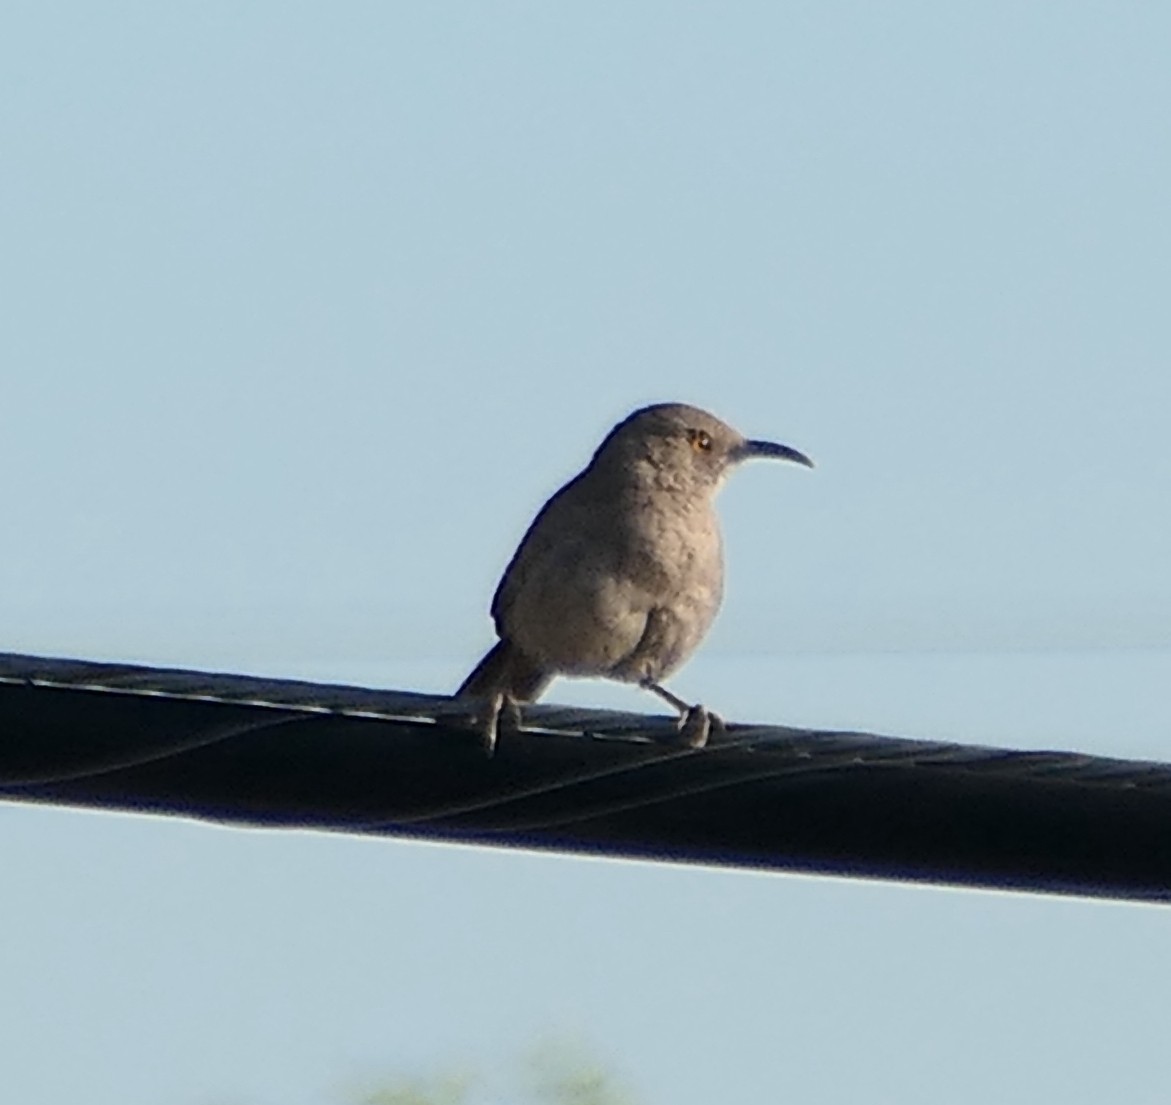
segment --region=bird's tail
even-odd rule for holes
[[[517,702],[532,702],[541,695],[553,678],[552,674],[544,670],[508,640],[499,640],[484,657],[456,691],[455,697],[488,697],[499,693]]]

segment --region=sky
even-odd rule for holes
[[[730,573],[724,610],[702,650],[671,685],[730,718],[1171,760],[1171,459],[1166,428],[1171,402],[1171,12],[1154,5],[766,3],[111,4],[11,3],[0,16],[0,469],[4,474],[0,649],[449,692],[493,639],[487,608],[498,575],[539,504],[584,464],[611,424],[645,402],[683,400],[812,455],[818,468],[749,465],[720,495]],[[0,1056],[13,1100],[100,1105],[312,1105],[344,1101],[369,1077],[469,1063],[493,1072],[549,1032],[582,1040],[648,1104],[772,1099],[925,1102],[1162,1100],[1171,983],[1169,914],[1155,907],[630,863],[256,829],[0,805],[7,904],[0,919]],[[655,710],[630,688],[560,680],[549,700]]]

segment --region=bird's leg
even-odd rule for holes
[[[657,695],[682,714],[686,714],[693,707],[661,685],[648,678],[640,682],[640,687]]]
[[[640,686],[662,698],[680,713],[679,730],[682,743],[689,747],[700,748],[705,746],[713,729],[718,732],[723,731],[724,725],[723,720],[700,704],[689,704],[659,684],[648,678],[640,682]]]

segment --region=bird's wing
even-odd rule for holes
[[[498,634],[503,637],[507,635],[505,627],[517,594],[524,586],[535,561],[546,555],[546,550],[564,529],[562,539],[573,534],[571,511],[566,508],[572,505],[572,490],[581,478],[580,474],[550,497],[532,521],[502,576],[494,595],[490,609]]]

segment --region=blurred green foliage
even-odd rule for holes
[[[637,1105],[636,1099],[617,1085],[614,1075],[586,1047],[572,1040],[552,1039],[541,1042],[521,1057],[513,1085],[504,1091],[492,1086],[486,1078],[461,1070],[419,1078],[393,1078],[352,1098],[353,1105],[488,1105],[501,1105],[505,1102],[527,1105]]]

